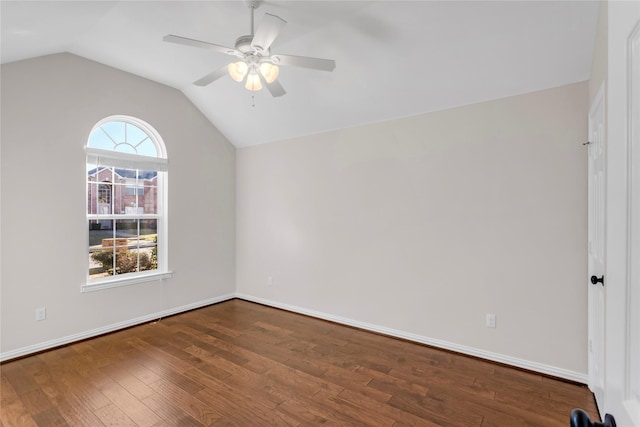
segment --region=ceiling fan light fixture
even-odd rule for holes
[[[277,78],[279,74],[279,66],[266,62],[261,64],[259,70],[262,75],[267,83],[270,84],[274,82]]]
[[[242,82],[244,78],[247,73],[249,66],[243,61],[239,61],[237,62],[233,62],[228,65],[228,71],[233,80],[237,82]]]
[[[254,73],[250,73],[247,77],[247,78],[245,86],[246,89],[252,91],[258,91],[262,89],[262,84],[258,75]]]

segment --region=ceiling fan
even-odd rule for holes
[[[335,60],[279,54],[272,54],[270,47],[286,23],[281,17],[266,13],[256,31],[254,33],[254,11],[259,6],[260,0],[249,0],[248,5],[251,10],[251,34],[241,36],[236,40],[234,48],[227,47],[207,42],[174,35],[167,35],[163,37],[163,41],[211,50],[239,58],[239,61],[232,62],[208,74],[193,83],[198,86],[205,86],[222,77],[228,73],[237,82],[245,82],[245,88],[252,91],[261,90],[264,84],[273,97],[283,96],[286,92],[277,79],[279,72],[278,65],[293,66],[332,72],[335,68]]]

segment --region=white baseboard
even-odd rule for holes
[[[184,312],[217,303],[235,298],[235,294],[232,293],[209,299],[208,299],[158,312],[128,320],[105,326],[56,339],[32,345],[3,353],[0,353],[0,362],[27,355],[85,339],[90,338],[129,327],[141,324],[161,318]]]
[[[235,293],[237,298],[301,314],[382,334],[432,346],[505,364],[568,380],[586,384],[588,379],[586,374],[548,365],[513,357],[428,337],[358,321],[317,311],[299,307],[241,293]]]

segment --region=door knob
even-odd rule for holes
[[[594,284],[601,283],[604,287],[604,274],[602,277],[598,278],[598,277],[594,275],[595,276],[591,276],[590,280],[592,284],[596,285]]]
[[[615,418],[610,414],[605,414],[604,423],[596,422],[591,421],[589,416],[583,409],[576,408],[571,411],[570,418],[570,427],[616,427]]]

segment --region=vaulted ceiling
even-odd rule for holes
[[[288,22],[272,46],[272,52],[335,59],[336,67],[334,73],[281,66],[279,80],[288,94],[274,99],[265,89],[253,94],[227,75],[203,88],[191,83],[231,61],[232,57],[206,50],[163,42],[163,35],[174,34],[232,47],[237,37],[250,33],[250,10],[244,1],[1,1],[1,62],[5,63],[66,51],[173,87],[182,91],[237,148],[464,105],[581,81],[589,79],[599,3],[591,1],[263,1],[255,12],[256,25],[266,12],[279,16]]]

